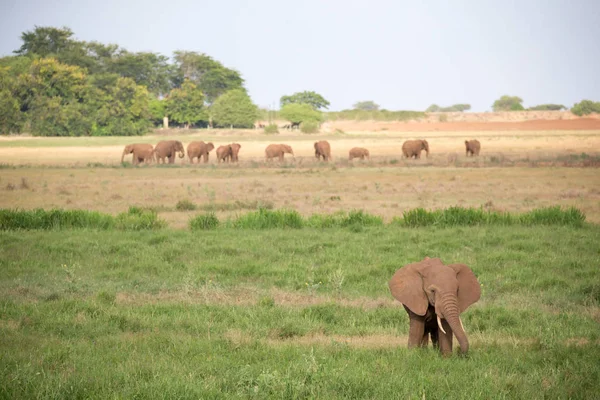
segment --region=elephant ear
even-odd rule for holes
[[[461,313],[466,310],[469,306],[478,301],[481,295],[481,290],[480,285],[473,271],[465,264],[451,264],[447,266],[451,268],[456,272],[456,276],[459,284],[458,295],[458,306]]]
[[[409,264],[396,271],[396,272],[389,282],[389,286],[392,296],[416,314],[422,316],[426,314],[428,304],[428,300],[423,289],[422,277],[419,273],[414,264]]]

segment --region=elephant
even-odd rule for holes
[[[166,163],[166,159],[168,159],[169,164],[173,164],[175,160],[175,156],[178,151],[180,153],[179,158],[183,158],[185,155],[183,144],[179,141],[173,140],[167,141],[161,141],[155,146],[154,153],[159,164],[161,162]]]
[[[370,157],[369,150],[365,148],[355,147],[349,151],[349,160],[351,160],[355,158],[359,158],[362,160],[366,159],[364,158],[370,159]]]
[[[461,354],[467,354],[469,347],[469,342],[459,315],[479,299],[481,294],[480,285],[475,275],[467,265],[461,264],[454,264],[444,265],[440,259],[425,257],[424,261],[408,264],[397,270],[389,282],[390,291],[394,298],[402,303],[409,316],[410,322],[408,348],[421,347],[426,347],[430,336],[434,346],[440,350],[443,356],[449,356],[452,352],[452,334],[456,336],[459,344]]]
[[[194,158],[197,158],[199,164],[201,158],[203,158],[205,164],[209,159],[209,153],[214,149],[214,145],[212,142],[206,143],[202,141],[194,141],[189,144],[187,148],[187,153],[191,164],[195,163],[194,162]]]
[[[314,143],[315,152],[315,156],[319,161],[322,157],[324,161],[329,161],[331,158],[331,153],[330,144],[326,141],[319,141]]]
[[[132,164],[136,165],[142,162],[150,162],[154,160],[153,147],[151,144],[143,144],[138,143],[134,144],[130,144],[125,147],[122,154],[121,162],[123,164],[124,156],[128,154],[133,154],[132,160]]]
[[[293,149],[289,145],[283,144],[269,144],[265,150],[265,154],[266,160],[269,160],[278,157],[280,162],[284,160],[284,153],[288,153],[294,156]]]
[[[236,162],[238,162],[238,155],[241,148],[241,145],[238,143],[233,143],[229,146],[231,146],[231,161]]]
[[[403,155],[408,158],[416,157],[415,158],[420,160],[421,151],[425,149],[427,158],[429,154],[429,146],[427,140],[408,140],[403,143],[402,148]]]
[[[466,154],[467,158],[471,153],[471,156],[479,156],[481,146],[479,141],[477,140],[465,140]]]
[[[229,161],[232,157],[232,146],[230,145],[226,145],[222,146],[219,146],[216,151],[217,157],[217,161],[218,163],[223,162],[229,162]]]

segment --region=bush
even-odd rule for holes
[[[426,117],[426,113],[419,111],[399,111],[377,110],[370,111],[364,110],[344,110],[337,112],[329,112],[325,114],[327,120],[333,121],[338,120],[366,120],[389,121],[399,121],[418,120]]]
[[[209,212],[209,213],[197,215],[189,221],[189,226],[192,231],[199,230],[206,230],[215,229],[219,226],[220,222],[216,216],[213,212]]]
[[[557,104],[541,104],[543,105],[532,106],[534,107],[529,107],[528,110],[533,111],[559,111],[564,109],[565,110],[568,108],[563,105]]]
[[[306,134],[311,134],[318,133],[320,127],[318,122],[308,121],[304,122],[300,125],[300,127],[301,131]]]
[[[261,208],[255,212],[250,212],[237,218],[233,223],[234,228],[253,229],[286,228],[291,228],[298,229],[303,227],[304,221],[301,215],[296,210],[278,210],[274,211]]]
[[[197,209],[197,206],[189,200],[186,199],[178,201],[175,208],[179,211],[192,211]]]
[[[268,124],[264,129],[264,133],[267,134],[277,134],[279,133],[277,124]]]
[[[575,104],[571,110],[574,114],[579,116],[588,115],[594,113],[600,113],[600,102],[594,102],[590,100],[583,100],[579,103]]]

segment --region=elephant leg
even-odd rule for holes
[[[452,352],[453,333],[451,327],[445,319],[442,319],[442,325],[446,333],[438,331],[439,344],[439,348],[443,356],[446,357],[451,356]]]
[[[410,322],[409,331],[408,348],[421,347],[423,343],[425,332],[425,318],[414,313],[406,307],[405,308],[408,313]]]

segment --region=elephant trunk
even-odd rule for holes
[[[124,160],[124,156],[129,153],[125,152],[127,151],[123,151],[121,161],[122,164]]]
[[[185,153],[184,150],[181,150],[180,153],[179,158],[183,158],[185,157]]]
[[[461,353],[466,354],[469,348],[469,344],[467,336],[460,320],[460,315],[457,303],[456,295],[450,294],[442,297],[442,308],[443,316],[450,326],[459,343]]]

